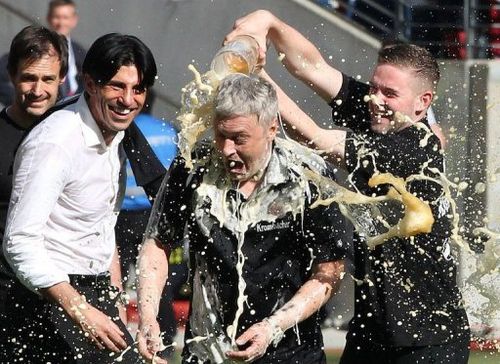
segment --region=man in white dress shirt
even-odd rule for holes
[[[124,154],[120,144],[125,130],[142,109],[148,88],[153,85],[156,74],[156,65],[151,51],[137,37],[112,33],[99,38],[90,48],[83,65],[85,91],[77,102],[54,113],[34,128],[20,146],[14,164],[13,186],[3,247],[6,258],[19,280],[7,308],[11,318],[9,344],[13,348],[0,362],[61,363],[110,363],[118,358],[125,363],[138,363],[137,353],[131,348],[133,341],[119,315],[117,300],[121,286],[118,257],[116,252],[114,227],[121,203],[125,175],[120,173],[124,166]]]

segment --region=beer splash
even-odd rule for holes
[[[336,202],[345,205],[376,204],[381,201],[392,200],[398,201],[404,206],[404,217],[395,225],[391,226],[379,213],[371,216],[379,220],[387,228],[386,232],[374,235],[367,232],[363,225],[355,220],[344,205],[343,214],[352,221],[360,234],[367,236],[367,244],[372,248],[393,237],[407,237],[430,232],[434,221],[429,205],[407,191],[405,181],[388,173],[373,176],[369,183],[371,187],[383,184],[392,185],[387,195],[380,197],[370,197],[347,190],[336,183],[308,169],[305,172],[311,182],[317,183],[321,195],[328,195],[323,199],[317,201],[311,207],[329,204]],[[194,166],[191,155],[195,145],[210,128],[213,121],[213,101],[216,90],[221,81],[212,70],[202,75],[190,64],[188,67],[193,73],[196,78],[182,89],[182,104],[181,115],[177,118],[180,123],[179,144],[179,149],[188,169],[192,170]],[[233,56],[228,62],[233,70],[237,71],[246,70],[238,56],[230,53],[226,57]],[[408,116],[395,112],[394,116],[395,122],[402,123],[411,121]],[[425,142],[433,133],[422,123],[411,123],[426,131]],[[375,95],[366,95],[364,102],[374,102],[384,107]],[[392,114],[392,110],[387,110],[387,114]],[[294,145],[289,147],[297,148],[299,144]],[[332,191],[342,191],[336,198],[337,192]]]
[[[188,69],[193,72],[195,79],[188,84],[182,89],[181,108],[181,114],[177,118],[179,128],[178,139],[178,144],[179,152],[185,162],[186,168],[192,170],[194,166],[191,154],[195,145],[203,136],[210,127],[213,120],[213,101],[216,90],[220,82],[216,75],[213,71],[209,71],[202,75],[199,73],[193,65],[189,65]]]
[[[462,234],[465,230],[461,224],[460,216],[458,212],[457,201],[461,198],[464,191],[471,186],[464,182],[452,182],[441,172],[434,168],[429,169],[436,177],[431,177],[420,174],[413,176],[408,180],[429,180],[441,185],[443,192],[443,198],[450,203],[450,215],[452,223],[451,241],[459,248],[463,256],[461,260],[465,270],[470,273],[462,282],[461,290],[471,329],[472,338],[480,343],[489,340],[487,346],[500,352],[500,343],[498,339],[498,329],[500,325],[500,277],[499,273],[500,261],[500,233],[490,230],[487,226],[477,227],[472,230],[474,244],[482,247],[478,253],[472,250],[469,244],[471,238],[467,239]],[[473,189],[480,192],[483,188],[482,183],[478,183]]]
[[[464,261],[467,269],[471,274],[466,278],[462,289],[465,303],[474,339],[482,345],[487,344],[487,346],[500,352],[500,342],[498,337],[500,324],[500,277],[499,273],[500,261],[500,234],[490,230],[487,226],[474,228],[473,232],[475,244],[481,247],[481,251],[476,253],[472,252],[466,252]]]
[[[212,163],[196,191],[198,204],[193,210],[202,230],[210,241],[210,224],[203,215],[208,213],[222,225],[235,232],[238,241],[237,252],[238,295],[236,313],[231,325],[224,329],[217,314],[220,303],[215,295],[216,282],[204,273],[207,269],[196,269],[194,276],[192,305],[198,309],[193,311],[189,322],[194,338],[189,341],[190,351],[199,358],[210,358],[217,363],[227,362],[224,352],[236,346],[239,317],[245,308],[246,298],[245,290],[246,284],[243,275],[245,257],[242,251],[245,233],[249,227],[260,222],[271,222],[287,213],[302,216],[304,209],[304,194],[309,195],[309,183],[317,187],[320,196],[311,207],[337,202],[343,214],[353,222],[359,233],[367,238],[367,244],[372,248],[393,237],[400,236],[406,237],[430,231],[434,220],[429,205],[408,192],[404,180],[388,174],[375,175],[370,182],[373,186],[387,183],[392,186],[387,195],[376,197],[365,196],[348,190],[322,175],[326,167],[325,161],[313,151],[294,142],[276,138],[276,146],[287,152],[297,170],[298,180],[297,189],[290,191],[279,191],[275,194],[265,194],[254,196],[243,204],[237,201],[230,202],[225,198],[232,185],[224,174],[223,165],[214,154],[202,161],[191,159],[192,152],[197,144],[210,129],[214,118],[213,105],[216,89],[220,82],[212,70],[202,75],[191,65],[189,69],[195,74],[195,79],[183,89],[181,116],[177,117],[180,124],[179,149],[188,169],[193,170],[207,163]],[[394,225],[389,222],[395,210],[403,210],[404,217]],[[201,207],[201,202],[208,196],[212,202],[209,212]],[[199,253],[196,258],[198,268],[207,266],[203,256]],[[270,205],[277,202],[282,207],[276,215],[271,213]],[[300,336],[297,328],[296,335]],[[276,309],[280,308],[277,302]]]
[[[410,237],[423,233],[427,233],[431,231],[434,219],[429,205],[407,191],[405,181],[388,173],[374,175],[369,181],[369,186],[373,187],[385,184],[392,185],[387,194],[383,196],[372,197],[350,191],[331,180],[306,170],[307,177],[319,187],[321,196],[311,207],[315,207],[319,205],[328,205],[334,202],[338,203],[344,216],[350,220],[359,234],[365,238],[368,247],[373,248],[394,237]],[[389,208],[387,212],[388,204],[383,203],[387,201],[395,201],[400,203],[405,215],[396,225],[391,225],[384,216],[389,217],[394,216],[393,210]],[[387,231],[383,232],[372,224],[372,220],[380,222]],[[355,206],[362,206],[361,210]]]

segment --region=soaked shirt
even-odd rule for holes
[[[227,327],[233,324],[237,308],[239,278],[236,267],[238,258],[237,247],[241,245],[241,251],[245,259],[242,272],[246,286],[244,293],[248,298],[238,323],[237,337],[252,325],[267,317],[286,303],[309,278],[314,264],[342,259],[348,242],[345,231],[345,221],[336,204],[310,209],[309,205],[317,198],[315,188],[303,178],[300,166],[288,148],[277,141],[261,184],[247,200],[226,177],[222,164],[218,163],[216,155],[211,155],[207,164],[190,175],[178,157],[170,171],[162,192],[162,198],[157,200],[161,210],[156,238],[173,250],[184,238],[188,239],[190,246],[191,277],[193,286],[192,307],[185,339],[213,334],[215,344],[210,338],[186,345],[184,357],[193,360],[211,358],[213,362],[231,347],[226,334]],[[325,361],[318,315],[314,315],[286,332],[285,337],[276,348],[271,345],[267,353],[258,363],[321,363]]]
[[[354,251],[355,278],[359,280],[355,287],[355,313],[351,322],[348,336],[350,340],[393,346],[411,346],[432,345],[457,340],[469,336],[468,324],[457,283],[456,263],[452,254],[450,245],[451,223],[447,215],[450,211],[449,203],[442,195],[442,189],[439,184],[428,181],[413,181],[408,184],[409,191],[430,204],[435,220],[432,230],[429,234],[420,234],[413,238],[394,238],[370,251],[360,236],[355,236]],[[354,187],[364,194],[386,194],[387,185],[371,189],[366,182],[376,171],[383,173],[387,172],[399,177],[406,178],[423,170],[425,175],[435,177],[424,165],[444,171],[444,163],[438,139],[434,134],[430,137],[426,146],[420,147],[420,141],[426,136],[426,130],[411,126],[396,133],[378,134],[370,131],[370,116],[368,104],[362,100],[369,92],[369,86],[346,76],[338,96],[331,103],[333,120],[338,124],[353,130],[346,135],[345,160]]]

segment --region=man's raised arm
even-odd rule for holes
[[[255,38],[258,42],[261,49],[260,56],[262,65],[265,63],[265,55],[267,40],[270,40],[275,47],[278,53],[283,55],[283,63],[287,69],[292,75],[305,83],[321,96],[325,101],[330,102],[338,93],[342,84],[342,76],[341,72],[329,65],[322,56],[317,47],[313,44],[294,28],[285,23],[268,11],[264,10],[258,10],[236,20],[233,31],[226,36],[226,41],[230,41],[239,35],[249,35]]]
[[[284,127],[287,134],[297,141],[304,143],[310,147],[326,153],[328,157],[329,161],[340,167],[344,167],[345,147],[346,131],[338,129],[328,129],[322,128],[293,101],[271,78],[264,70],[261,70],[260,75],[272,84],[276,90],[279,104],[279,110],[282,118],[285,123]]]

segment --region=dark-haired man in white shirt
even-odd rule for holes
[[[124,154],[120,144],[126,130],[143,107],[147,89],[153,85],[157,70],[151,51],[136,37],[112,33],[99,38],[91,47],[83,64],[85,91],[76,103],[55,112],[35,127],[21,144],[15,159],[12,196],[10,202],[3,247],[6,258],[18,279],[6,308],[12,321],[7,330],[9,348],[3,352],[2,362],[61,363],[110,363],[116,360],[118,355],[123,363],[138,363],[138,354],[129,347],[134,343],[119,316],[116,301],[121,285],[115,242],[114,227],[121,204],[124,186],[121,172],[124,166]]]

